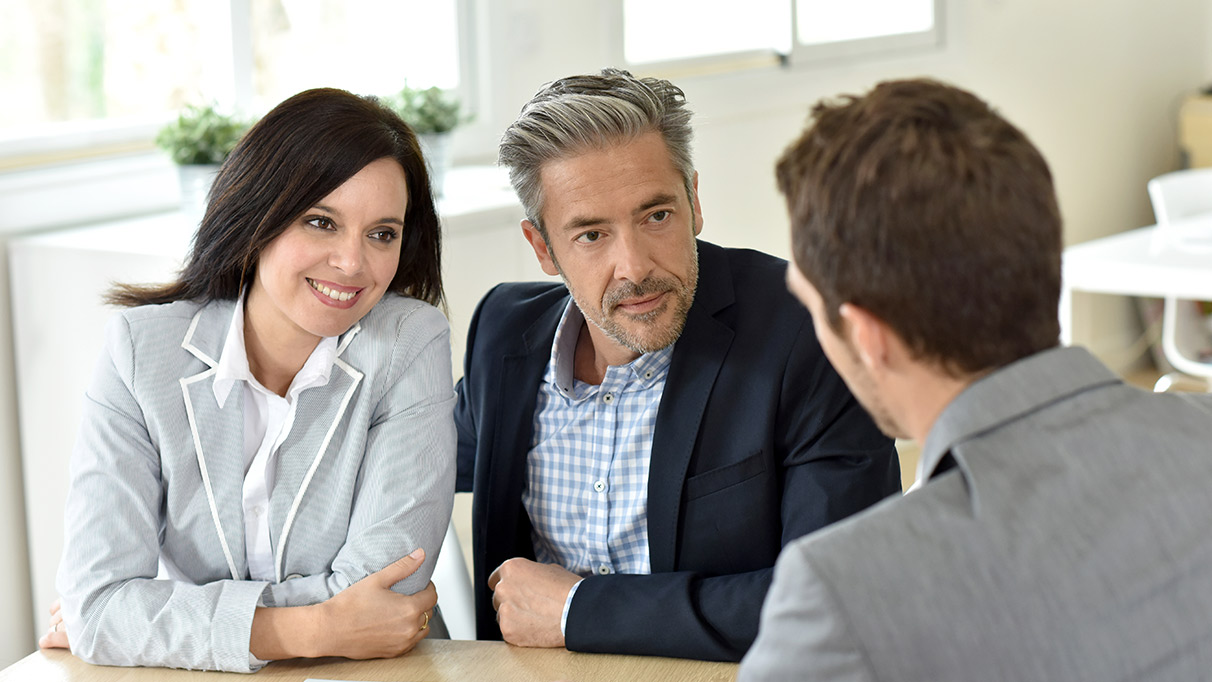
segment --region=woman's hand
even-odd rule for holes
[[[424,561],[424,550],[418,549],[411,554],[364,578],[320,605],[322,612],[321,621],[323,630],[341,640],[338,655],[353,659],[388,658],[400,655],[410,650],[429,633],[428,622],[437,601],[437,592],[432,582],[423,590],[413,595],[402,595],[391,591],[392,586],[411,575]]]
[[[58,648],[70,649],[67,633],[64,626],[60,600],[56,599],[51,606],[50,611],[50,624],[47,631],[39,640],[38,646],[45,649]]]
[[[398,656],[408,651],[429,633],[428,622],[438,598],[432,582],[423,590],[413,595],[402,595],[391,591],[391,587],[416,571],[424,561],[425,552],[419,549],[357,582],[325,602],[308,607],[258,608],[253,619],[250,652],[259,659],[272,660],[299,657],[340,656],[353,659],[386,658]]]

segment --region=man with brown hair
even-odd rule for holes
[[[1083,349],[1057,347],[1061,225],[1048,166],[1024,135],[972,94],[935,81],[884,82],[867,95],[816,105],[813,124],[778,162],[778,181],[791,213],[794,262],[788,268],[788,286],[811,312],[820,345],[851,389],[887,433],[923,443],[918,490],[788,545],[781,554],[756,643],[742,664],[740,679],[951,680],[1077,680],[1204,679],[1212,668],[1212,455],[1212,400],[1208,396],[1154,395],[1128,387]]]

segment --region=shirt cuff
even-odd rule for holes
[[[249,667],[252,672],[256,672],[272,661],[262,660],[253,655],[250,650],[248,657],[249,659]],[[265,588],[258,599],[256,606],[258,608],[270,606],[267,602],[267,598],[272,599],[272,595],[270,593],[269,584],[266,584]]]
[[[566,628],[567,620],[573,598],[579,586],[584,579],[582,578],[570,588],[562,613],[560,627],[561,635],[566,637]]]

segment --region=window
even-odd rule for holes
[[[702,3],[691,0],[622,0],[623,56],[627,63],[634,65],[668,62],[749,64],[764,54],[766,63],[793,62],[939,43],[939,0],[746,0],[743,11],[705,11]]]
[[[178,0],[152,3],[145,0],[6,0],[0,4],[0,89],[7,97],[0,116],[0,169],[80,154],[82,149],[101,147],[113,152],[134,146],[147,149],[156,129],[184,104],[210,102],[252,113],[263,112],[288,96],[308,87],[331,86],[366,94],[390,94],[404,85],[456,88],[462,84],[456,0]]]
[[[160,120],[196,93],[190,90],[222,78],[204,47],[222,43],[227,31],[211,20],[217,14],[206,0],[182,0],[172,3],[142,3],[137,0],[10,0],[0,4],[0,83],[7,104],[0,112],[0,154],[7,156],[45,156],[73,147],[100,144],[119,147],[137,136],[149,140]]]
[[[933,2],[926,1],[898,0],[892,3],[885,0],[848,0],[844,3],[833,0],[796,0],[796,32],[799,42],[805,44],[819,44],[926,31],[934,26],[934,11]]]
[[[796,63],[822,58],[851,56],[896,49],[936,45],[940,43],[941,0],[847,0],[841,3],[834,0],[794,0],[796,43],[792,58]]]
[[[714,55],[738,55],[758,52],[786,54],[790,47],[790,32],[786,29],[789,18],[787,0],[746,0],[744,12],[703,11],[704,3],[689,0],[623,0],[624,28],[624,58],[628,64],[637,64],[702,58]]]
[[[406,83],[415,87],[436,86],[452,90],[459,85],[459,55],[455,2],[404,2],[397,0],[252,0],[253,91],[256,108],[264,111],[292,94],[311,87],[336,86],[360,93],[388,94],[398,90]]]

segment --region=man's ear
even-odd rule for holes
[[[843,303],[839,308],[843,332],[849,344],[854,350],[860,361],[869,372],[878,372],[887,368],[893,343],[892,332],[883,321],[865,309],[850,303]]]
[[[525,237],[534,251],[537,259],[543,271],[549,275],[558,275],[559,272],[555,265],[555,261],[543,236],[531,221],[525,219],[520,222]]]

